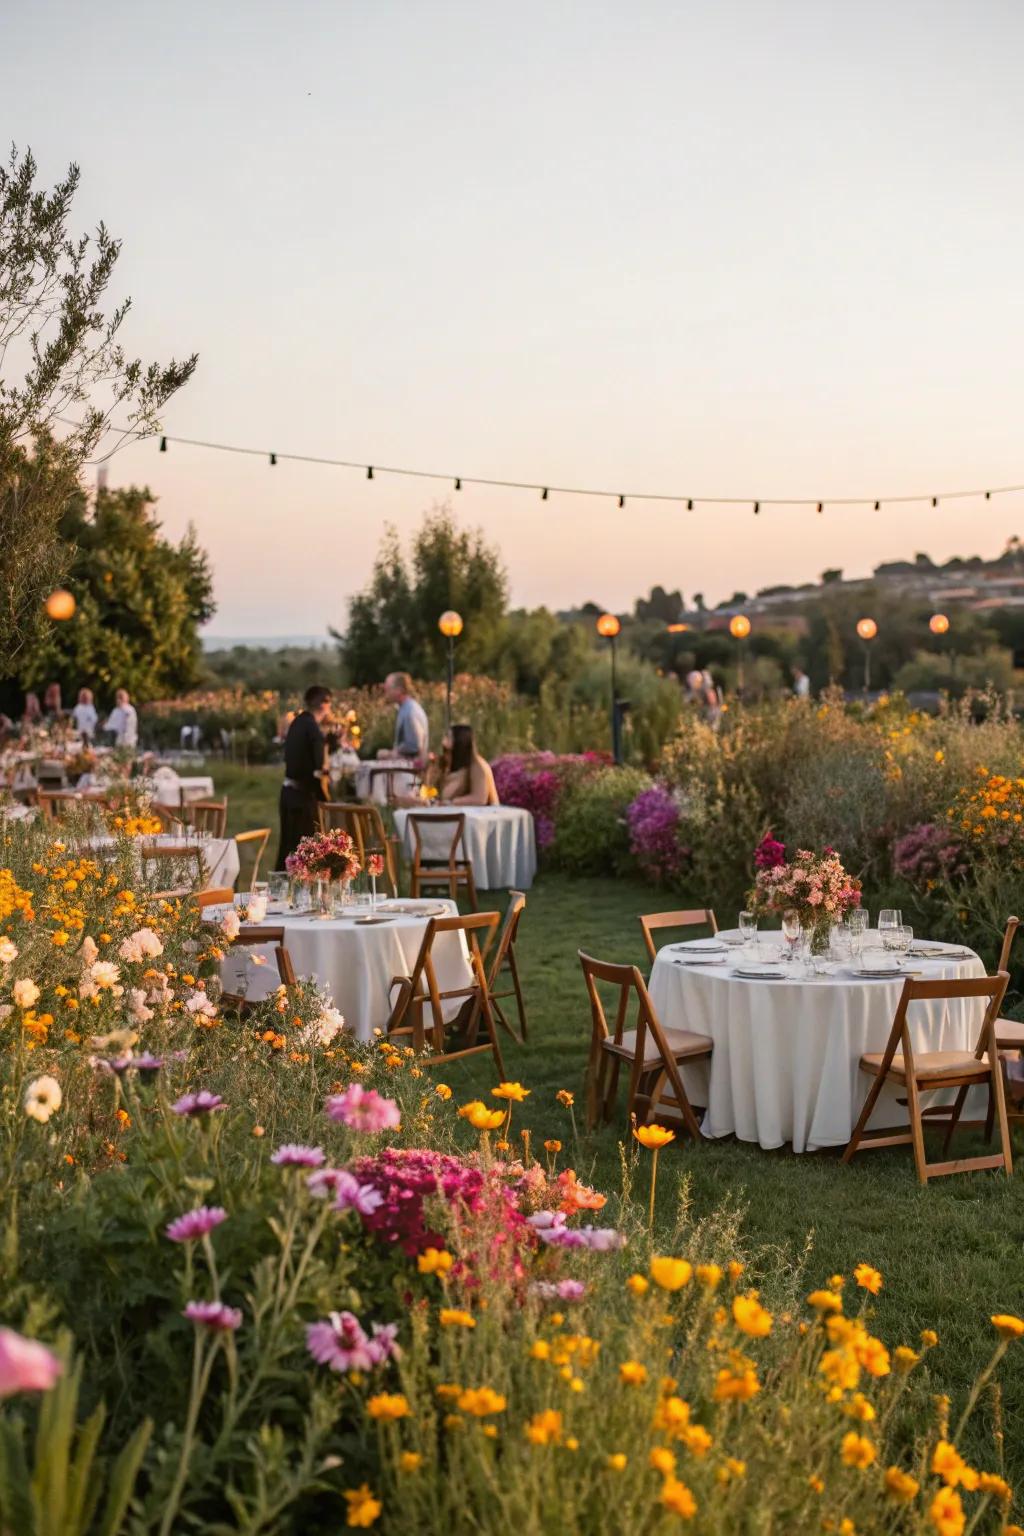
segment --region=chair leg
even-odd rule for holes
[[[612,1062],[609,1079],[603,1106],[603,1118],[606,1123],[611,1120],[618,1092],[618,1086],[621,1064],[619,1058],[615,1057]]]
[[[514,949],[510,948],[508,955],[508,966],[511,976],[519,1017],[521,1042],[526,1043],[528,1036],[525,1006]]]
[[[994,1097],[990,1089],[988,1099],[984,1134],[987,1145],[991,1143],[994,1128],[995,1110]]]
[[[841,1162],[848,1163],[852,1159],[863,1136],[865,1128],[883,1087],[885,1080],[881,1075],[875,1075],[848,1144],[842,1156]]]
[[[590,1056],[588,1061],[586,1083],[586,1121],[588,1130],[592,1131],[597,1125],[603,1103],[605,1074],[607,1058],[597,1042],[592,1042]]]
[[[1009,1177],[1012,1173],[1012,1144],[1007,1113],[1001,1060],[997,1052],[993,1049],[990,1058],[991,1067],[990,1084],[990,1098],[995,1098],[995,1114],[998,1122],[1003,1156],[1004,1173]]]
[[[943,1153],[948,1152],[951,1141],[962,1112],[968,1091],[968,1087],[964,1086],[957,1090],[956,1098],[952,1107],[943,1145]],[[992,1102],[990,1093],[989,1100],[989,1119],[987,1123],[987,1139],[991,1140],[991,1122]]]
[[[928,1175],[924,1143],[920,1101],[916,1081],[911,1073],[907,1079],[908,1109],[915,1165],[919,1182],[923,1185],[927,1185]]]

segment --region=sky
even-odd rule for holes
[[[133,296],[125,344],[145,360],[200,352],[196,377],[165,409],[169,435],[452,473],[694,497],[876,497],[1024,482],[1023,96],[1024,8],[1015,0],[440,0],[132,0],[37,0],[4,19],[2,134],[34,152],[49,183],[74,159],[83,171],[75,227],[105,223],[124,243],[115,292]],[[386,521],[408,536],[439,499],[502,548],[514,605],[566,607],[589,599],[622,610],[655,582],[714,600],[839,566],[852,575],[908,553],[995,555],[1024,525],[1024,495],[891,509],[748,509],[567,498],[402,480],[145,443],[123,450],[110,464],[110,484],[148,483],[171,536],[194,521],[216,569],[216,634],[274,637],[344,625],[347,599],[365,583]]]

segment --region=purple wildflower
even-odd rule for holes
[[[160,1070],[163,1065],[163,1059],[147,1052],[131,1059],[129,1064],[132,1070],[143,1072],[154,1072]]]
[[[329,1097],[325,1104],[325,1111],[332,1120],[343,1123],[351,1129],[373,1134],[391,1129],[398,1129],[400,1125],[400,1111],[395,1100],[384,1098],[374,1090],[367,1090],[357,1083],[351,1083],[342,1094]]]
[[[580,1228],[545,1228],[539,1230],[538,1236],[550,1246],[568,1249],[583,1249],[594,1252],[606,1252],[616,1250],[624,1246],[626,1242],[625,1236],[614,1229],[596,1228],[588,1226]]]
[[[630,850],[644,873],[654,880],[668,881],[679,874],[688,855],[679,840],[680,808],[672,793],[662,785],[655,785],[637,795],[627,808],[626,820],[630,836]]]
[[[185,1094],[172,1105],[173,1112],[182,1116],[192,1116],[205,1114],[227,1108],[221,1096],[203,1089],[198,1092]]]
[[[565,1213],[546,1210],[540,1210],[525,1217],[527,1223],[537,1231],[554,1228],[561,1228],[565,1226],[566,1220]]]
[[[180,1216],[169,1223],[165,1229],[165,1236],[172,1241],[182,1243],[191,1242],[202,1238],[227,1219],[227,1212],[223,1208],[202,1206]]]
[[[231,1332],[238,1328],[242,1321],[242,1313],[240,1309],[232,1308],[219,1301],[194,1301],[187,1302],[182,1315],[191,1321],[212,1331]]]
[[[281,1167],[318,1168],[325,1162],[326,1156],[322,1148],[298,1144],[283,1144],[271,1155],[270,1162]]]

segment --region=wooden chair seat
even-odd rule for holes
[[[964,1082],[987,1081],[990,1075],[988,1060],[980,1060],[970,1051],[940,1051],[913,1055],[913,1069],[918,1081],[928,1080],[935,1087],[935,1079],[952,1079],[957,1084]],[[884,1053],[865,1053],[860,1059],[861,1069],[868,1073],[877,1074],[883,1070]],[[893,1055],[888,1074],[902,1080],[907,1076],[902,1054]]]
[[[1012,1020],[999,1017],[995,1022],[996,1046],[1000,1049],[1019,1049],[1024,1050],[1024,1021]]]
[[[710,1038],[682,1029],[662,1025],[662,1036],[668,1051],[676,1061],[708,1056],[712,1053],[713,1043]],[[629,1030],[624,1032],[620,1043],[611,1038],[602,1042],[602,1049],[612,1055],[631,1061],[635,1059],[637,1047],[637,1030]],[[645,1031],[644,1059],[641,1068],[645,1075],[661,1066],[662,1056],[655,1041]]]

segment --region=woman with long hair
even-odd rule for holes
[[[439,800],[453,805],[482,806],[500,804],[491,766],[477,750],[471,725],[463,723],[452,726],[445,739]]]

